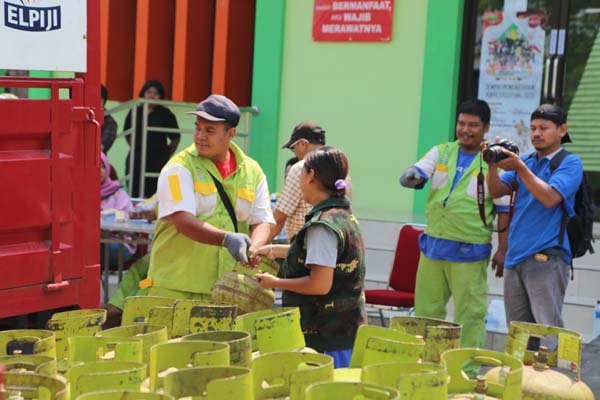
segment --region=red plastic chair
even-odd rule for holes
[[[385,306],[408,309],[410,314],[414,306],[416,277],[420,257],[420,253],[418,239],[423,230],[410,225],[403,225],[399,233],[394,260],[389,279],[387,289],[369,290],[365,290],[366,302],[369,305],[380,306]],[[382,325],[385,326],[382,307],[378,307]]]

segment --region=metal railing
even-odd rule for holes
[[[181,127],[177,129],[148,125],[149,105],[161,105],[170,109],[185,109],[186,112],[195,110],[197,103],[190,103],[161,100],[154,100],[142,98],[136,98],[106,110],[105,115],[112,115],[123,112],[131,113],[131,122],[130,127],[117,133],[117,137],[131,138],[129,145],[129,172],[119,179],[120,183],[125,183],[130,196],[133,192],[133,186],[136,161],[135,156],[136,137],[135,132],[137,126],[138,118],[142,118],[141,131],[140,173],[138,184],[138,195],[143,198],[145,187],[145,179],[148,177],[157,177],[161,174],[154,172],[146,172],[146,159],[147,139],[148,133],[180,133],[184,138],[186,135],[193,136],[195,130],[193,117],[189,119],[191,128]],[[245,152],[248,153],[251,129],[251,118],[259,113],[257,107],[245,107],[240,108],[241,114],[239,123],[237,129],[236,141]],[[138,115],[138,106],[142,105],[142,116]],[[193,143],[193,139],[188,142]]]

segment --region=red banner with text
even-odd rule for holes
[[[392,34],[394,0],[314,0],[313,35],[313,41],[332,41],[375,42],[390,41]]]

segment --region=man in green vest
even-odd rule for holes
[[[454,298],[454,321],[463,325],[461,347],[482,347],[485,339],[485,318],[487,311],[487,269],[492,251],[491,238],[494,218],[497,212],[500,231],[508,226],[508,201],[506,197],[494,200],[490,197],[484,183],[485,198],[483,211],[484,217],[480,216],[477,199],[478,188],[477,176],[480,171],[487,175],[488,165],[479,158],[480,145],[484,140],[484,134],[489,130],[490,110],[486,101],[470,100],[461,104],[456,126],[456,140],[434,146],[422,159],[405,171],[400,178],[402,186],[421,190],[427,181],[432,181],[426,205],[427,227],[419,239],[421,254],[418,268],[415,295],[415,315],[440,319],[446,319],[446,307],[450,297]],[[491,267],[496,270],[496,277],[502,276],[507,244],[507,230],[499,234],[499,247],[493,257]],[[469,375],[475,375],[479,366],[472,364],[466,368]]]
[[[187,113],[196,115],[196,128],[194,134],[194,144],[172,157],[162,170],[158,182],[158,220],[152,245],[148,278],[144,285],[149,287],[149,295],[185,299],[210,300],[211,289],[219,276],[232,270],[236,261],[248,263],[247,252],[251,249],[263,245],[267,242],[270,232],[270,226],[274,221],[270,205],[270,197],[265,175],[257,162],[249,157],[233,142],[240,117],[240,110],[230,99],[220,95],[211,95],[199,104],[194,112]]]

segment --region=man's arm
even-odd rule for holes
[[[501,180],[499,175],[498,168],[498,164],[489,164],[488,172],[487,177],[487,182],[489,194],[491,198],[498,198],[510,194],[511,188]]]
[[[497,164],[499,167],[505,170],[514,170],[519,176],[523,183],[534,197],[547,208],[553,207],[561,203],[563,199],[561,194],[553,187],[539,178],[532,172],[518,155],[502,148],[502,152],[508,157]]]
[[[257,224],[251,226],[251,232],[250,236],[252,243],[251,249],[256,249],[270,242],[270,236],[272,224],[264,222]]]
[[[285,225],[288,216],[284,213],[276,209],[273,213],[274,218],[275,220],[275,224],[270,226],[270,229],[269,242],[273,240],[273,238],[279,234]]]
[[[491,268],[496,271],[496,277],[503,277],[503,272],[506,254],[508,246],[509,220],[509,213],[498,213],[497,219],[498,235],[498,248],[495,253],[492,259]]]

